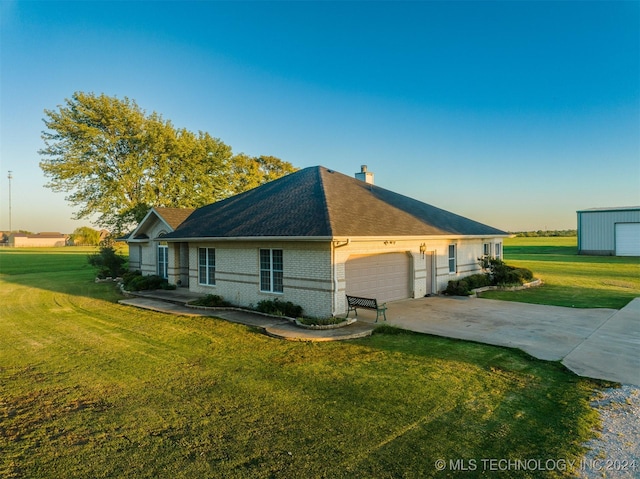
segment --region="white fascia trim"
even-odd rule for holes
[[[469,239],[507,238],[514,235],[508,234],[495,235],[431,235],[409,236],[345,236],[341,237],[333,236],[260,236],[238,237],[195,237],[173,238],[161,238],[165,241],[170,242],[213,242],[242,241],[251,241],[255,242],[266,241],[289,241],[312,242],[343,242],[347,241],[354,242],[383,241],[401,241]]]
[[[149,211],[134,230],[129,236],[129,238],[133,238],[137,235],[138,231],[142,229],[143,226],[150,216],[153,214],[163,223],[164,223],[171,232],[175,231],[156,210],[153,206]],[[135,242],[135,240],[127,240],[127,242]]]
[[[333,238],[328,236],[326,237],[290,236],[252,236],[248,237],[195,237],[173,238],[161,238],[165,241],[170,242],[217,242],[240,241],[262,242],[267,241],[296,241],[319,242],[329,242]]]
[[[462,239],[477,239],[500,238],[506,238],[514,236],[510,234],[505,234],[499,235],[495,234],[493,235],[431,235],[409,236],[372,236],[364,237],[366,236],[334,237],[332,241],[345,241],[349,240],[353,242],[384,241],[406,241],[439,240]]]

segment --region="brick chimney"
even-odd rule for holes
[[[374,184],[374,175],[373,173],[368,171],[367,169],[367,165],[361,165],[361,170],[359,173],[355,173],[355,178],[366,183],[370,184]]]

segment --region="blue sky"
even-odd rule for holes
[[[206,131],[233,147],[235,153],[275,155],[299,167],[323,165],[351,176],[367,163],[378,185],[508,231],[575,228],[577,209],[640,205],[640,2],[482,2],[95,2],[18,1],[0,0],[0,230],[9,229],[7,172],[12,169],[12,225],[14,229],[70,232],[91,222],[71,220],[73,209],[64,199],[65,193],[51,193],[39,168],[43,109],[55,109],[77,90],[133,99],[148,112],[156,111],[178,127]]]

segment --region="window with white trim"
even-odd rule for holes
[[[157,275],[165,279],[169,278],[168,277],[168,247],[166,242],[158,244],[157,253]]]
[[[496,243],[495,246],[495,258],[498,259],[502,259],[502,243]]]
[[[266,292],[283,293],[283,250],[279,249],[260,249],[260,291]]]
[[[449,273],[456,273],[457,269],[456,250],[456,245],[451,243],[448,247],[448,259]]]
[[[492,244],[490,243],[483,243],[483,247],[482,262],[484,268],[488,265],[488,261],[492,258],[491,254],[492,248]]]
[[[198,272],[199,284],[210,285],[215,285],[215,248],[198,248]]]

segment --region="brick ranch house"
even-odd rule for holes
[[[502,240],[508,233],[374,185],[373,176],[364,166],[356,179],[320,166],[303,169],[251,190],[195,210],[153,208],[127,238],[131,269],[166,277],[169,281],[196,293],[216,294],[235,304],[251,307],[264,299],[279,299],[301,305],[307,317],[325,317],[347,312],[345,294],[375,298],[380,302],[420,297],[442,291],[449,281],[479,272],[478,258],[484,255],[502,257]]]

